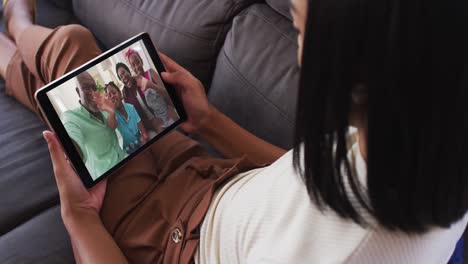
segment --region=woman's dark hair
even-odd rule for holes
[[[121,95],[122,93],[121,91],[113,81],[108,82],[110,83],[105,84],[105,90],[107,94],[108,92],[108,87],[111,86],[115,88]]]
[[[329,207],[342,217],[350,219],[364,226],[369,223],[363,218],[363,213],[370,213],[385,229],[402,231],[408,233],[421,233],[434,226],[447,227],[464,216],[468,208],[468,81],[468,0],[429,1],[421,0],[355,0],[343,1],[309,0],[297,112],[294,155],[294,165],[303,177],[311,199],[322,209]],[[347,158],[347,135],[352,105],[351,93],[357,82],[364,84],[368,90],[367,117],[367,182],[362,187]]]
[[[129,68],[126,64],[119,62],[118,64],[117,62],[115,69],[117,76],[119,79],[120,81],[121,79],[118,73],[119,68],[123,68],[128,72],[131,74],[131,72]]]

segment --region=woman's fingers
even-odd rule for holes
[[[181,72],[177,72],[171,73],[167,72],[163,72],[161,75],[164,80],[165,81],[170,84],[173,85],[179,94],[183,91],[182,90],[186,88],[186,86],[190,85],[188,82],[188,80],[185,74]]]
[[[43,135],[46,140],[48,144],[49,151],[53,166],[54,173],[59,190],[63,189],[65,182],[63,178],[63,172],[68,164],[65,156],[61,149],[60,145],[58,143],[56,136],[52,132],[48,131],[43,131]]]
[[[198,85],[199,81],[195,78],[185,69],[163,53],[160,53],[160,56],[164,64],[168,71],[166,72],[162,72],[161,75],[164,81],[174,86],[179,94],[180,94],[184,91],[189,87],[193,87]]]
[[[81,184],[81,183],[78,177],[71,168],[65,155],[54,133],[48,131],[44,131],[43,135],[47,142],[53,166],[54,173],[59,191],[65,191],[71,183],[71,185]]]
[[[175,85],[177,82],[176,77],[174,73],[164,72],[163,73],[162,71],[161,76],[163,79],[165,81],[170,84]]]
[[[185,69],[173,60],[163,53],[161,52],[159,52],[160,57],[164,65],[169,72],[184,71],[185,71]]]

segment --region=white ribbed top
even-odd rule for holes
[[[269,167],[255,170],[238,175],[218,191],[201,226],[201,235],[199,247],[195,257],[195,263],[249,263],[253,264],[272,263],[399,263],[438,263],[447,263],[453,251],[467,224],[468,214],[449,229],[436,228],[423,235],[410,237],[404,234],[388,232],[378,227],[365,229],[351,221],[344,220],[330,210],[322,212],[311,202],[303,181],[293,168],[292,150]],[[356,142],[350,151],[351,164],[361,180],[366,178],[366,167]]]

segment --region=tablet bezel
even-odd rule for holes
[[[148,33],[142,33],[132,38],[107,51],[76,69],[68,73],[35,92],[35,97],[42,112],[48,123],[50,128],[54,131],[66,154],[71,165],[77,174],[81,179],[86,188],[92,187],[119,169],[152,144],[174,129],[186,120],[187,116],[184,107],[173,86],[162,80],[180,118],[163,131],[158,134],[144,145],[134,152],[130,154],[124,159],[95,180],[93,180],[72,140],[66,131],[62,122],[59,117],[48,96],[47,93],[75,77],[81,73],[93,67],[119,52],[142,40],[159,74],[166,71],[166,70]]]

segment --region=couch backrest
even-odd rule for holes
[[[75,14],[96,36],[105,46],[110,47],[142,31],[149,32],[159,49],[187,68],[209,88],[209,98],[214,105],[242,126],[258,136],[286,149],[291,148],[294,125],[298,75],[296,34],[289,16],[289,0],[269,0],[265,1],[251,0],[137,0],[133,1],[123,0],[73,0]]]
[[[257,4],[247,8],[234,19],[232,27],[219,54],[217,64],[209,94],[210,101],[219,109],[245,128],[260,137],[288,150],[292,146],[299,72],[297,65],[297,37],[290,20],[279,14],[267,5],[263,4]]]
[[[290,0],[265,0],[268,5],[277,12],[284,16],[292,21],[292,17],[290,11]]]
[[[109,48],[123,41],[132,36],[144,31],[148,32],[159,49],[187,68],[208,87],[210,83],[217,55],[223,43],[227,31],[234,16],[256,0],[158,0],[136,0],[132,1],[126,0],[73,0],[75,14],[85,26],[89,28],[104,45]]]

